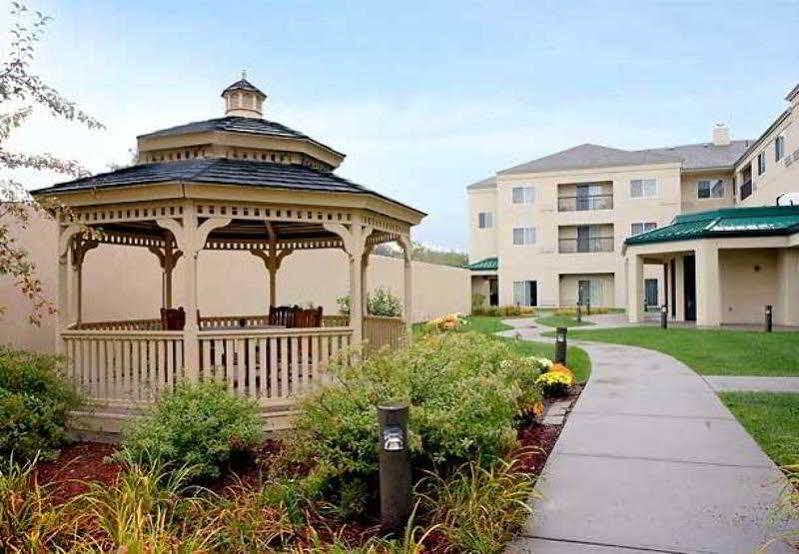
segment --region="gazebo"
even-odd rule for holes
[[[233,393],[257,400],[272,422],[289,412],[295,398],[324,381],[326,364],[340,352],[366,342],[372,348],[399,342],[410,330],[412,309],[411,230],[426,214],[333,174],[345,156],[302,133],[261,117],[266,95],[244,78],[223,90],[225,117],[190,123],[138,136],[138,161],[130,167],[54,185],[34,192],[36,198],[52,197],[68,208],[58,215],[57,350],[68,359],[67,377],[98,405],[97,412],[109,416],[96,418],[103,428],[114,427],[107,419],[123,419],[131,408],[150,402],[179,383],[213,379],[223,382]],[[153,253],[162,270],[162,312],[146,320],[83,321],[82,296],[92,294],[81,287],[85,253],[103,243],[125,247],[144,248]],[[283,260],[295,251],[338,248],[347,253],[351,303],[350,318],[324,316],[310,326],[291,325],[284,316],[292,307],[277,307],[277,276]],[[254,255],[262,260],[268,279],[270,314],[205,314],[198,312],[198,258],[204,250],[222,250],[234,255]],[[366,270],[370,254],[377,244],[396,241],[404,253],[404,318],[368,318],[365,304]],[[173,306],[173,272],[180,258],[185,299],[184,306]]]

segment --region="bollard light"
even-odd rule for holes
[[[576,306],[576,319],[578,323],[582,321],[582,315],[581,304],[578,303]]]
[[[771,333],[773,325],[773,309],[772,305],[766,305],[765,310],[765,332]]]
[[[660,314],[661,326],[662,329],[667,329],[668,327],[668,313],[667,306],[665,303],[661,308]]]
[[[380,507],[381,511],[381,525],[384,531],[389,532],[401,530],[406,524],[412,508],[412,476],[409,451],[407,447],[407,427],[409,406],[400,404],[378,406],[379,439],[378,443]]]
[[[567,349],[567,328],[563,327],[559,327],[556,329],[555,362],[566,365]]]
[[[591,302],[589,298],[586,302],[586,309],[587,307],[586,315],[590,316],[591,314]]]

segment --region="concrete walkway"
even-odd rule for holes
[[[574,408],[551,455],[537,488],[544,498],[535,503],[535,513],[508,551],[541,554],[585,553],[626,554],[643,552],[751,554],[774,537],[782,536],[785,528],[770,522],[772,508],[780,495],[785,481],[779,471],[723,405],[709,385],[687,366],[664,354],[645,349],[611,344],[578,343],[592,358],[592,376]],[[502,334],[550,342],[539,334],[552,329],[528,327],[534,320],[508,320],[516,329]],[[771,553],[796,552],[791,546],[779,541],[764,551]],[[618,322],[604,321],[602,326],[620,326]]]

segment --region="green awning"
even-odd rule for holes
[[[773,206],[771,207],[734,208],[678,215],[669,226],[656,229],[626,239],[625,244],[629,246],[662,242],[680,241],[707,238],[747,237],[790,235],[799,232],[799,206]]]
[[[490,257],[471,264],[465,266],[469,269],[473,271],[498,271],[498,257]]]

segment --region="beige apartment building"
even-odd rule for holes
[[[678,320],[700,319],[699,324],[762,321],[762,304],[779,302],[767,292],[735,310],[720,300],[713,304],[713,317],[704,312],[697,318],[698,293],[698,282],[708,274],[697,271],[695,284],[684,287],[683,255],[665,256],[662,251],[670,249],[661,244],[679,238],[679,233],[663,234],[680,215],[724,209],[774,206],[779,200],[785,205],[799,190],[799,86],[786,96],[790,106],[755,140],[731,140],[728,128],[720,123],[713,128],[710,141],[698,144],[631,151],[590,144],[585,144],[497,172],[494,176],[467,186],[470,217],[470,263],[473,293],[482,294],[493,305],[565,306],[579,303],[628,309],[633,321],[647,308],[668,304],[671,316]],[[776,280],[799,279],[776,251],[750,253],[761,261],[752,265],[773,271]],[[736,274],[748,293],[765,287],[749,288],[740,276],[741,267],[750,265],[741,251],[717,254],[715,264]],[[641,238],[657,235],[659,255],[647,256]],[[753,234],[752,229],[745,231],[748,249],[774,239]],[[792,220],[791,208],[767,216]],[[789,237],[793,228],[790,224],[779,232]],[[729,290],[719,297],[736,298],[737,294]]]

